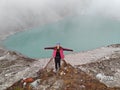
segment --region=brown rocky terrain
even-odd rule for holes
[[[103,83],[102,83],[98,80],[91,76],[85,73],[85,72],[78,68],[76,68],[69,64],[64,61],[63,62],[62,66],[59,71],[55,73],[53,70],[53,68],[51,68],[52,60],[51,60],[44,69],[42,69],[38,72],[38,76],[34,79],[36,80],[40,80],[39,84],[35,87],[34,87],[30,85],[32,84],[28,83],[24,86],[23,87],[23,82],[22,84],[20,80],[7,89],[5,90],[120,90],[120,88],[116,87],[111,87],[113,88],[108,87]]]

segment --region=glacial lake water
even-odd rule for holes
[[[52,51],[53,50],[44,50],[44,47],[53,46],[55,46],[56,43],[60,42],[63,47],[70,48],[77,52],[83,51],[90,50],[103,46],[107,46],[107,45],[120,43],[120,21],[119,21],[112,19],[101,17],[83,16],[75,16],[77,17],[72,17],[66,18],[63,20],[53,23],[47,24],[43,26],[32,29],[27,31],[16,33],[16,34],[9,37],[5,40],[4,41],[3,43],[6,48],[17,51],[23,54],[33,58],[40,58],[51,57]],[[66,51],[65,53],[67,54]]]

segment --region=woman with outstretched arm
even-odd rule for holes
[[[46,49],[53,50],[53,52],[52,56],[55,60],[55,67],[56,71],[60,68],[61,64],[61,59],[64,60],[64,55],[63,51],[74,51],[72,49],[62,48],[64,47],[60,46],[60,43],[57,43],[57,45],[53,47],[47,47],[43,49]]]

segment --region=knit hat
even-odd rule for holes
[[[55,44],[60,46],[60,43],[57,43]]]

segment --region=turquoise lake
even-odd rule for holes
[[[16,33],[16,34],[9,37],[5,40],[4,41],[3,43],[6,48],[17,51],[23,54],[33,58],[40,58],[51,57],[52,50],[44,50],[44,47],[53,46],[57,43],[60,42],[63,47],[70,48],[77,52],[83,51],[90,50],[103,46],[107,46],[107,45],[120,43],[120,21],[115,20],[103,17],[91,16],[74,16],[76,17],[72,17],[66,18],[63,20],[53,23],[47,24],[43,26],[32,29],[27,31]],[[67,52],[66,54],[68,54]]]

